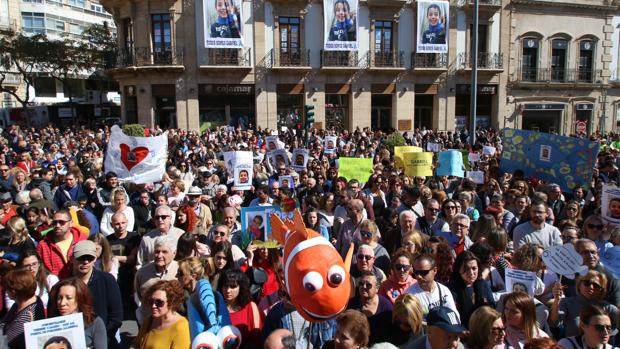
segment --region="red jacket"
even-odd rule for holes
[[[67,262],[65,262],[62,252],[58,246],[55,243],[53,239],[53,232],[48,233],[43,240],[40,241],[36,250],[44,265],[51,273],[56,275],[61,279],[69,277],[72,275],[72,256],[74,247],[77,242],[84,240],[86,240],[86,236],[80,232],[77,228],[72,227],[71,232],[73,236],[73,240],[69,248]]]

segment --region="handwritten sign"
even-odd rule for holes
[[[531,131],[511,129],[504,129],[503,148],[500,163],[500,171],[512,173],[516,170],[522,170],[527,178],[537,178],[547,181],[557,183],[565,191],[570,191],[579,184],[587,189],[590,185],[593,170],[599,150],[598,143],[581,139]]]
[[[24,323],[24,329],[26,345],[26,349],[35,349],[44,348],[52,343],[66,344],[64,347],[81,348],[86,348],[83,319],[83,313],[78,313],[69,315]]]
[[[403,154],[409,152],[422,152],[423,150],[422,148],[414,146],[398,146],[394,147],[394,152],[395,168],[404,168],[403,158]]]
[[[519,291],[524,292],[530,295],[530,296],[534,296],[535,289],[537,278],[536,274],[533,272],[514,269],[506,269],[505,274],[506,292],[515,292]]]
[[[435,143],[430,142],[428,143],[427,144],[427,151],[434,152],[439,152],[441,148],[440,145],[441,144]]]
[[[338,175],[343,177],[349,180],[353,179],[357,179],[361,182],[366,182],[372,173],[372,158],[345,158],[341,157],[339,160],[339,168]]]
[[[484,184],[484,172],[482,171],[467,171],[466,173],[466,177],[468,177],[472,179],[475,184]]]
[[[496,148],[492,146],[483,146],[483,148],[482,153],[485,155],[491,156],[495,155],[496,151]]]
[[[433,153],[427,152],[422,152],[418,153],[404,153],[405,176],[432,176],[433,174],[432,162],[433,158]]]
[[[547,269],[570,279],[574,279],[576,273],[583,275],[588,271],[588,267],[583,265],[583,259],[576,251],[572,244],[566,244],[559,246],[552,246],[544,250],[542,256],[543,261]]]
[[[455,150],[446,150],[448,151],[443,151],[438,154],[438,165],[439,165],[436,169],[436,176],[451,176],[464,177],[463,164],[463,159],[462,155],[459,151]]]

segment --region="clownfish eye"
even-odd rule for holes
[[[307,291],[311,292],[315,292],[321,289],[323,285],[323,277],[318,272],[312,271],[306,274],[303,279],[303,286]]]
[[[337,265],[333,265],[329,270],[327,275],[327,279],[330,285],[335,287],[336,286],[340,285],[345,279],[345,272],[344,270],[341,266]]]

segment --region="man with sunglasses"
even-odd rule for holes
[[[375,260],[375,256],[373,248],[365,244],[361,244],[358,249],[355,258],[355,262],[352,266],[350,273],[354,285],[357,285],[360,278],[364,272],[372,272],[375,276],[379,284],[385,280],[386,276],[384,272],[379,268],[374,265]]]
[[[430,310],[436,307],[446,307],[452,310],[460,318],[459,313],[456,306],[450,289],[434,280],[437,273],[437,269],[434,258],[427,254],[416,256],[413,263],[414,270],[413,275],[417,282],[408,288],[405,292],[416,296],[422,305],[422,309],[425,319]]]
[[[424,215],[425,216],[417,218],[416,223],[415,229],[416,229],[429,236],[439,235],[445,232],[450,232],[449,224],[442,219],[437,217],[440,210],[440,205],[438,201],[434,199],[427,200]]]
[[[172,226],[172,211],[168,205],[162,205],[156,208],[153,218],[156,228],[143,236],[139,247],[137,256],[136,269],[140,269],[145,264],[153,260],[155,248],[154,244],[157,237],[162,236],[171,236],[176,242],[184,232],[182,229]]]
[[[229,227],[224,224],[218,224],[213,227],[211,232],[210,246],[213,249],[216,244],[224,241],[231,242],[230,240]],[[246,258],[245,254],[240,247],[234,244],[231,244],[231,250],[233,257],[233,259],[236,263],[238,267],[244,262]]]
[[[72,226],[71,217],[69,212],[65,210],[60,210],[53,215],[52,225],[53,229],[47,233],[44,239],[40,241],[37,247],[37,253],[40,257],[44,265],[51,273],[56,275],[61,279],[71,276],[71,263],[74,247],[78,242],[86,239],[86,236],[80,232],[77,228]]]
[[[78,242],[75,246],[73,256],[73,275],[77,278],[81,279],[89,288],[92,297],[94,312],[102,319],[106,326],[108,342],[108,348],[118,348],[118,343],[115,337],[117,331],[121,326],[123,318],[123,304],[119,287],[114,277],[109,273],[101,271],[94,267],[96,259],[96,245],[93,241],[87,240]]]

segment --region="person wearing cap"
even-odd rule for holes
[[[213,223],[212,213],[209,207],[201,202],[202,190],[196,186],[192,186],[186,195],[189,206],[193,209],[198,219],[197,227],[201,228],[202,232],[203,231],[207,233]]]
[[[6,225],[9,219],[17,215],[15,209],[12,204],[13,199],[9,192],[5,192],[0,194],[0,204],[1,202],[0,211],[0,224]]]
[[[439,306],[430,310],[426,320],[427,326],[426,335],[420,337],[416,340],[401,348],[408,349],[460,349],[465,348],[460,341],[460,336],[466,331],[465,327],[461,325],[458,315],[451,309],[443,306]]]
[[[118,343],[115,337],[116,331],[120,328],[123,318],[122,298],[121,297],[120,289],[114,277],[110,274],[99,270],[94,267],[97,256],[97,248],[95,243],[89,240],[85,240],[77,243],[74,248],[73,255],[73,276],[77,277],[87,285],[91,294],[95,312],[103,321],[106,326],[108,342],[108,348],[118,348]]]

